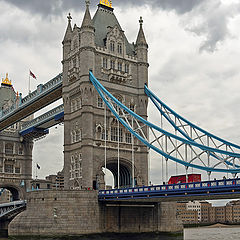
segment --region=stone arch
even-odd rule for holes
[[[129,160],[122,158],[120,158],[120,166],[119,185],[122,189],[124,187],[128,187],[132,186],[132,164]],[[113,174],[114,180],[114,186],[112,187],[117,188],[118,186],[118,162],[117,158],[110,158],[108,159],[107,160],[107,169]],[[102,172],[102,168],[104,168],[104,162],[102,162],[99,168],[99,170],[98,175],[100,176]],[[135,166],[134,171],[136,174],[134,177],[134,181],[136,181],[137,177],[137,170]]]
[[[12,200],[15,201],[23,199],[25,199],[25,193],[21,187],[11,184],[0,184],[0,188],[6,189],[10,191],[12,195]]]

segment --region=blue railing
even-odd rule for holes
[[[60,87],[62,84],[62,73],[58,75],[45,84],[40,84],[35,91],[31,93],[22,99],[20,98],[19,104],[15,104],[13,105],[9,108],[5,110],[1,110],[0,113],[0,120],[4,119],[13,113],[15,110],[23,108],[28,104],[33,102],[34,101],[38,98],[42,96],[56,88]]]
[[[59,106],[36,118],[28,122],[23,123],[21,129],[20,133],[28,129],[33,127],[37,127],[55,118],[55,116],[56,116],[64,112],[64,108],[63,104]]]
[[[136,199],[151,198],[165,198],[174,197],[193,196],[212,195],[229,194],[240,193],[240,179],[238,178],[236,179],[226,179],[210,181],[199,182],[189,183],[183,183],[167,185],[144,186],[140,187],[132,188],[119,189],[105,190],[100,190],[98,195],[100,201],[118,200]]]

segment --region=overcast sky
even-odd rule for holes
[[[221,137],[240,144],[240,110],[240,96],[239,92],[240,84],[240,34],[239,30],[240,20],[240,0],[117,0],[113,0],[114,11],[130,42],[136,41],[139,25],[138,20],[141,15],[144,20],[144,30],[149,46],[149,85],[162,100],[180,114],[205,129]],[[71,11],[73,22],[80,26],[85,8],[84,0],[33,0],[29,1],[21,0],[0,0],[0,10],[1,14],[0,27],[0,78],[4,77],[7,71],[16,90],[26,95],[28,88],[28,78],[29,68],[38,77],[37,81],[31,80],[31,90],[35,89],[38,84],[46,82],[56,75],[61,71],[62,46],[61,44],[67,24],[67,14]],[[53,174],[62,169],[63,163],[62,147],[63,141],[63,127],[51,128],[51,133],[43,140],[35,143],[33,154],[34,161],[42,167],[38,174],[42,178],[49,174]],[[153,183],[160,183],[161,165],[159,159],[155,154],[151,154],[151,179]],[[149,120],[155,121],[157,117],[156,113],[151,106],[149,112]],[[91,4],[91,14],[94,15],[98,1],[94,0]],[[175,167],[172,163],[169,175],[175,174]]]

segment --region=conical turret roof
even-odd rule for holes
[[[140,27],[139,32],[137,38],[136,45],[147,45],[147,43],[143,29],[143,20],[141,16],[139,22],[140,23]]]
[[[82,24],[81,28],[86,27],[93,27],[91,16],[89,9],[89,4],[90,4],[89,0],[86,0],[86,9]]]
[[[71,22],[72,16],[71,18],[70,12],[67,18],[68,18],[68,24],[65,34],[63,41],[66,41],[71,40],[72,30]]]

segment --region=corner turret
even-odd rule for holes
[[[90,1],[86,0],[86,9],[82,24],[80,30],[80,50],[81,48],[80,55],[80,66],[82,66],[83,74],[88,76],[89,70],[93,70],[95,64],[94,63],[95,55],[94,57],[95,45],[95,29],[93,25],[92,20],[89,9]]]
[[[148,62],[148,46],[143,29],[143,20],[141,16],[139,22],[140,23],[140,27],[135,46],[137,55],[139,61],[146,63]]]

